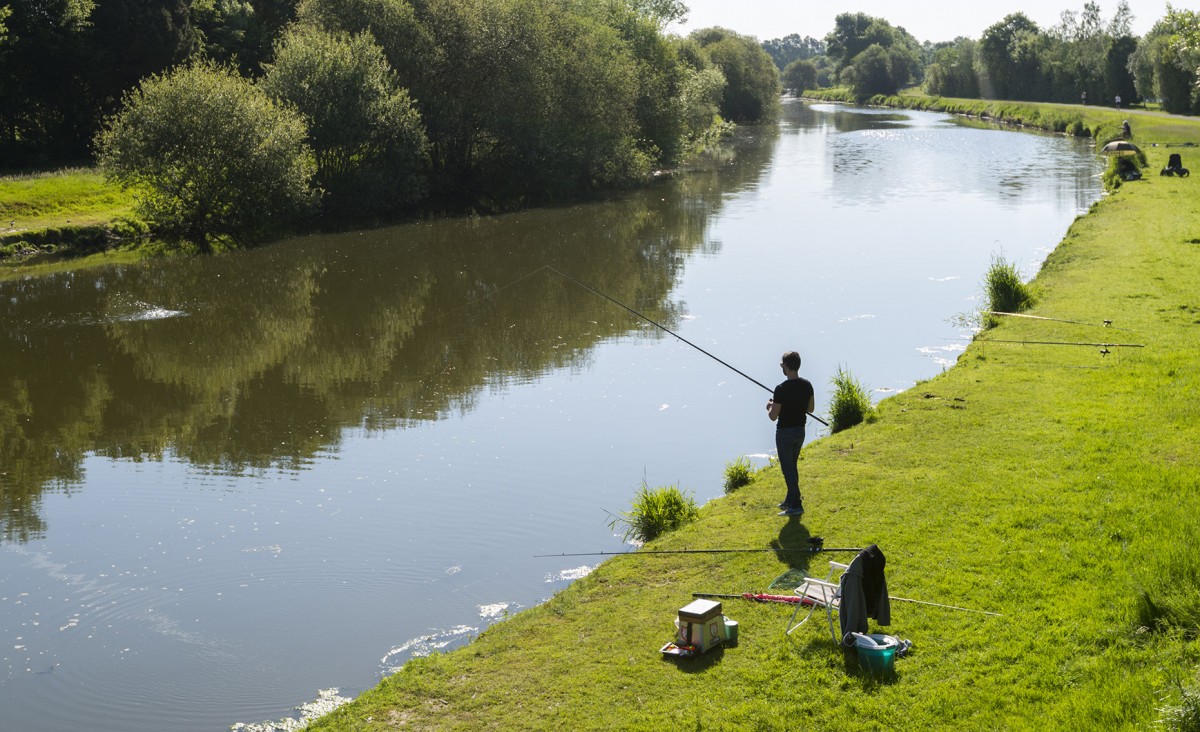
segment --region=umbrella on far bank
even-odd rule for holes
[[[1101,152],[1105,154],[1132,155],[1142,152],[1137,146],[1130,142],[1123,140],[1117,140],[1108,143],[1102,148]]]

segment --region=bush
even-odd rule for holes
[[[750,460],[744,456],[742,456],[731,462],[726,464],[724,471],[724,489],[725,493],[730,493],[748,484],[752,481]]]
[[[311,152],[304,142],[305,125],[299,114],[270,100],[265,93],[231,69],[202,61],[142,80],[141,87],[126,96],[122,111],[108,120],[96,139],[99,164],[109,180],[140,191],[136,208],[164,238],[193,242],[203,251],[209,251],[214,241],[238,242],[263,235],[307,209],[313,198],[308,186],[314,170]]]
[[[1022,281],[1014,264],[1007,262],[1002,255],[993,255],[991,264],[985,276],[985,292],[988,311],[1016,313],[1027,310],[1032,303],[1032,296],[1028,288]],[[994,324],[994,319],[985,318],[985,323]]]
[[[833,434],[846,429],[865,421],[874,421],[874,408],[866,391],[859,381],[839,365],[837,372],[832,379],[835,390],[831,400],[830,413],[830,429]]]
[[[618,524],[624,525],[623,541],[647,542],[697,519],[699,510],[692,496],[683,494],[677,486],[673,485],[651,489],[643,478],[642,484],[638,489],[630,510],[614,517],[608,526],[615,530]]]
[[[317,180],[326,197],[326,208],[341,213],[378,213],[418,200],[424,191],[426,158],[428,144],[419,114],[389,66],[383,52],[368,33],[355,36],[301,27],[288,32],[276,46],[276,59],[260,83],[272,98],[298,109],[307,122],[309,143],[314,148],[317,164]]]

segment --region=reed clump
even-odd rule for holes
[[[615,531],[618,526],[624,526],[623,537],[625,541],[647,542],[696,520],[699,515],[699,509],[692,495],[686,494],[675,484],[651,488],[644,479],[636,493],[630,510],[613,517],[608,526]]]
[[[987,310],[996,312],[1017,313],[1026,310],[1032,305],[1033,297],[1027,285],[1022,281],[1015,264],[1009,262],[1001,255],[993,255],[991,264],[985,276],[984,285]],[[994,318],[984,317],[984,327],[993,327],[996,322]]]
[[[749,458],[742,456],[726,464],[724,471],[724,490],[726,494],[731,493],[742,487],[749,484],[752,480],[751,469],[751,464]]]
[[[831,433],[836,433],[866,421],[874,421],[874,409],[866,389],[851,373],[839,365],[837,372],[832,379],[834,390],[831,400],[829,421]]]

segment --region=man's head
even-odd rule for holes
[[[783,353],[781,364],[785,369],[798,372],[801,365],[801,357],[797,352],[793,351]]]

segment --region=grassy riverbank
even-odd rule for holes
[[[915,642],[913,655],[897,661],[895,678],[874,681],[836,651],[821,621],[784,636],[787,608],[728,599],[724,612],[741,623],[741,643],[691,660],[664,661],[657,649],[672,637],[674,613],[697,593],[759,591],[790,566],[823,576],[830,556],[772,553],[623,556],[612,559],[544,604],[491,627],[466,648],[413,661],[373,690],[312,726],[319,730],[448,729],[1115,729],[1148,727],[1181,703],[1196,704],[1200,614],[1200,560],[1191,544],[1200,531],[1200,371],[1196,363],[1200,348],[1200,179],[1157,176],[1168,150],[1147,148],[1152,174],[1105,199],[1075,223],[1034,280],[1035,314],[1093,325],[1009,318],[969,347],[954,369],[879,404],[880,419],[806,446],[801,471],[808,514],[798,521],[774,516],[784,488],[777,471],[765,470],[748,486],[703,508],[699,522],[653,543],[648,549],[799,546],[816,534],[829,546],[879,545],[886,554],[889,589],[896,596],[997,612],[999,617],[896,601],[889,632]],[[1139,139],[1166,143],[1200,142],[1200,123],[1122,111]],[[1027,345],[1001,341],[1050,341],[1131,344],[1118,347]],[[977,246],[989,246],[986,232],[977,233]],[[1184,148],[1184,164],[1200,168]]]
[[[122,245],[134,241],[146,230],[133,215],[133,194],[105,181],[100,171],[90,168],[72,168],[31,174],[0,176],[0,277],[48,273],[55,270],[80,268],[96,264],[135,260],[136,256]]]

